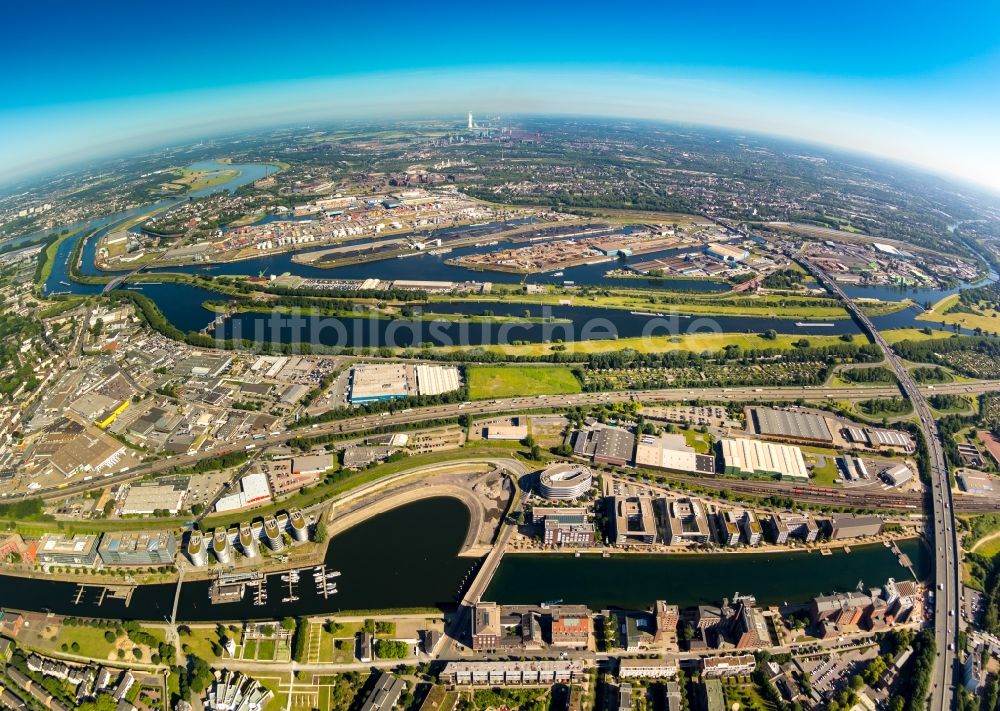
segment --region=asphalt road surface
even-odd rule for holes
[[[177,455],[91,479],[9,496],[0,496],[0,500],[22,498],[59,499],[95,488],[139,479],[147,475],[167,472],[175,467],[186,468],[202,460],[242,449],[249,450],[284,444],[297,437],[317,437],[330,434],[359,433],[388,425],[417,424],[430,420],[453,418],[466,414],[479,416],[538,409],[559,409],[608,403],[635,401],[650,402],[721,401],[781,401],[886,397],[899,396],[899,389],[894,386],[825,388],[821,386],[757,387],[670,389],[628,391],[511,398],[439,405],[406,409],[399,412],[370,415],[333,421],[271,434],[259,439],[245,438],[196,452]],[[975,394],[1000,389],[1000,380],[932,386],[935,393]]]
[[[814,273],[829,290],[840,297],[851,312],[880,347],[920,420],[920,426],[928,446],[931,480],[931,498],[933,518],[930,527],[933,532],[935,561],[934,566],[934,630],[936,650],[936,661],[932,676],[929,708],[933,711],[946,711],[953,707],[955,690],[954,685],[960,613],[958,586],[960,566],[954,516],[954,503],[939,433],[932,413],[924,396],[907,369],[861,309],[855,305],[829,276],[814,265],[810,265]]]

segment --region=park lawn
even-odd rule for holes
[[[44,640],[43,645],[53,651],[59,651],[62,644],[72,645],[76,641],[80,646],[80,651],[71,653],[99,660],[108,660],[112,654],[117,645],[106,641],[104,635],[106,630],[88,626],[63,626],[54,638]],[[129,642],[129,649],[133,646]]]
[[[276,647],[276,643],[274,639],[260,639],[258,643],[256,658],[261,661],[271,661],[275,659]]]
[[[287,663],[291,662],[291,648],[289,644],[282,640],[274,640],[274,648],[273,659],[278,662],[283,662]]]
[[[756,334],[724,333],[699,333],[680,336],[640,337],[604,340],[593,340],[556,344],[539,343],[535,344],[491,346],[487,347],[469,346],[433,348],[429,351],[450,352],[468,350],[486,350],[510,356],[540,356],[551,355],[555,349],[568,353],[598,353],[630,350],[641,353],[657,353],[682,351],[699,353],[720,351],[728,346],[736,346],[748,350],[789,350],[795,347],[795,343],[804,339],[813,347],[823,347],[845,343],[838,336],[814,335],[804,336],[779,333],[773,341]],[[861,346],[868,342],[867,337],[856,333],[851,342]],[[513,393],[517,395],[538,393]]]
[[[341,638],[334,638],[324,633],[323,642],[323,646],[320,652],[320,662],[331,662],[341,664],[346,664],[354,661],[354,647],[355,643],[353,639]],[[337,648],[337,643],[341,644],[342,648]]]
[[[331,636],[335,638],[349,638],[353,639],[363,628],[363,623],[359,621],[342,621],[336,620],[342,629],[341,629]]]
[[[761,695],[755,685],[745,684],[723,683],[723,689],[726,701],[726,708],[739,709],[743,711],[775,711],[777,707]]]
[[[580,382],[568,367],[534,367],[474,366],[469,368],[467,373],[470,398],[474,400],[498,398],[569,394],[582,392],[582,387]]]
[[[218,643],[218,635],[214,626],[209,627],[191,627],[191,635],[181,635],[180,640],[181,644],[190,648],[191,653],[203,659],[208,662],[217,658],[212,649],[212,643]]]
[[[977,306],[972,308],[976,313],[972,314],[959,312],[951,313],[946,313],[948,309],[958,303],[960,298],[959,294],[953,294],[942,299],[935,303],[931,309],[923,312],[916,317],[917,320],[931,321],[951,325],[957,325],[970,330],[979,328],[988,333],[1000,333],[1000,312],[993,309]]]
[[[912,341],[924,341],[928,340],[949,338],[956,334],[946,331],[932,330],[930,334],[926,333],[920,329],[912,328],[901,328],[882,331],[882,335],[891,344],[907,340]]]

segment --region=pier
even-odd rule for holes
[[[330,596],[337,594],[337,583],[332,581],[341,575],[339,571],[328,571],[325,564],[321,564],[313,569],[313,577],[316,584],[317,594],[321,596],[325,599],[329,599]]]
[[[98,607],[102,606],[107,598],[122,600],[127,608],[130,604],[136,585],[103,585],[80,583],[78,585],[72,601],[74,605],[78,605],[82,603],[88,589],[93,589],[98,591],[96,603]]]

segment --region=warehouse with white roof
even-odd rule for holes
[[[808,478],[808,471],[800,447],[783,445],[743,438],[721,440],[723,461],[726,474],[744,477],[757,476],[769,476],[787,480],[806,482]]]

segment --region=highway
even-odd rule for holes
[[[954,683],[957,656],[960,595],[958,590],[960,566],[954,516],[954,503],[939,433],[932,413],[923,394],[906,368],[883,337],[860,308],[849,299],[840,287],[826,272],[807,262],[812,272],[828,290],[840,297],[853,315],[880,347],[920,420],[920,426],[928,446],[931,482],[932,527],[935,544],[935,565],[934,633],[937,652],[930,693],[930,711],[946,711],[952,708],[955,694]]]
[[[343,419],[270,434],[261,439],[246,438],[229,442],[222,446],[173,456],[88,480],[9,495],[0,495],[0,501],[27,497],[55,500],[84,492],[94,488],[136,480],[148,475],[165,473],[174,468],[187,468],[200,461],[242,449],[251,450],[274,445],[283,445],[298,437],[319,437],[327,435],[357,434],[387,426],[416,425],[431,420],[455,418],[465,414],[477,416],[545,409],[559,409],[622,402],[707,402],[750,401],[769,402],[831,399],[861,399],[898,396],[900,391],[894,386],[847,387],[827,388],[820,386],[795,386],[791,387],[721,387],[582,393],[564,395],[509,398],[408,408],[398,412],[376,414]],[[926,390],[937,393],[968,394],[973,395],[1000,389],[1000,380],[930,386]]]

